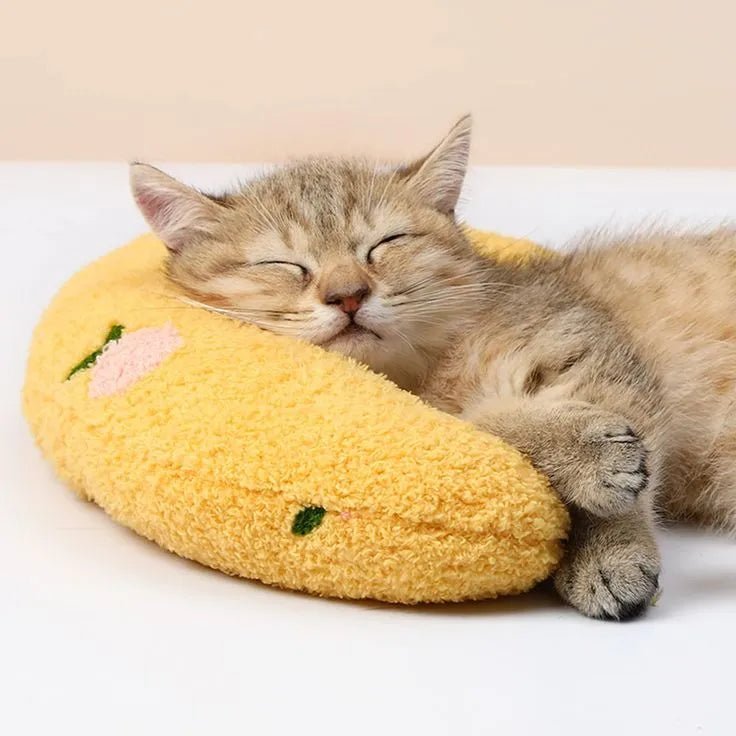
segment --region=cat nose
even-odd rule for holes
[[[336,306],[346,314],[352,317],[358,312],[365,299],[370,293],[370,288],[366,286],[362,286],[357,289],[353,290],[349,293],[333,292],[326,294],[324,300],[326,304]]]

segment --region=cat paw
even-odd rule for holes
[[[631,510],[637,499],[649,484],[649,472],[647,462],[647,451],[641,439],[624,419],[606,417],[588,425],[582,435],[581,468],[577,478],[571,477],[571,500],[582,509],[601,517],[619,516]]]
[[[573,551],[563,563],[555,577],[555,585],[562,598],[586,616],[604,620],[626,621],[641,616],[653,602],[659,591],[660,563],[658,553],[649,545],[625,544],[604,544],[577,554]]]

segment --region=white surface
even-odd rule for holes
[[[144,227],[127,195],[124,165],[46,165],[0,165],[0,216],[2,339],[0,477],[0,733],[5,734],[325,734],[667,734],[733,734],[734,663],[736,659],[736,551],[734,541],[696,532],[663,532],[663,600],[645,619],[624,625],[589,621],[560,605],[548,590],[489,603],[411,608],[321,600],[227,577],[170,555],[113,523],[98,507],[80,502],[56,480],[34,447],[18,410],[23,363],[30,332],[41,310],[60,283],[85,262],[137,234]],[[628,223],[655,216],[698,223],[736,217],[736,173],[485,169],[471,176],[469,222],[556,244],[584,225]],[[193,183],[220,184],[232,177],[233,167],[170,167]]]

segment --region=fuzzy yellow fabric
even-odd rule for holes
[[[460,421],[435,410],[358,365],[310,345],[274,335],[177,302],[163,275],[164,246],[152,236],[144,236],[84,268],[59,291],[34,332],[24,393],[24,410],[39,445],[59,473],[82,497],[94,501],[119,522],[177,554],[231,574],[322,595],[409,603],[483,598],[524,591],[548,575],[559,562],[568,516],[543,477],[516,450]],[[71,369],[96,350],[116,323],[129,333],[142,328],[174,325],[182,344],[155,369],[121,394],[90,397],[93,368],[85,365],[67,379]],[[524,260],[537,246],[473,231],[472,241],[491,256]]]

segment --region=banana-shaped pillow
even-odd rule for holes
[[[152,236],[145,236],[82,269],[59,291],[35,330],[27,370],[23,407],[38,443],[63,479],[83,497],[100,505],[111,517],[169,550],[224,572],[322,595],[409,603],[483,598],[524,591],[548,575],[559,560],[568,516],[546,481],[516,450],[460,421],[427,406],[383,378],[342,357],[187,305],[178,299],[163,275],[164,246]],[[522,258],[536,246],[473,231],[472,241],[493,258]]]

